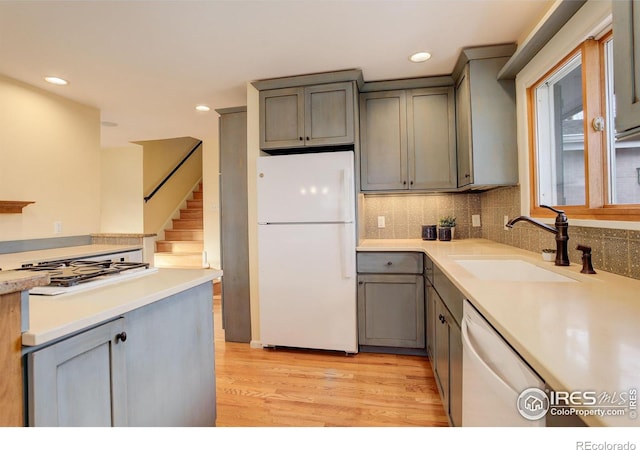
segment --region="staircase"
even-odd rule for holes
[[[154,256],[154,263],[156,267],[179,268],[205,268],[209,267],[204,249],[203,236],[203,199],[202,183],[193,191],[191,200],[186,200],[186,209],[181,209],[179,219],[172,219],[172,229],[165,229],[165,240],[156,240],[156,252]]]

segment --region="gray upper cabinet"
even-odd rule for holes
[[[511,45],[464,49],[454,70],[454,76],[456,80],[456,91],[457,181],[458,187],[475,187],[508,185],[517,184],[518,178],[516,131],[516,118],[515,85],[514,80],[497,80],[498,74],[509,58],[515,47]]]
[[[263,150],[336,145],[348,145],[354,143],[354,91],[353,82],[343,82],[326,84],[277,89],[261,90],[259,96],[260,134],[260,145]]]
[[[640,34],[636,31],[640,29],[640,0],[612,1],[614,41],[614,68],[616,107],[616,131],[619,137],[623,137],[640,133]]]
[[[361,189],[365,191],[386,190],[398,190],[407,189],[408,170],[407,165],[406,91],[389,91],[360,94],[361,168]]]
[[[431,190],[455,188],[457,183],[456,177],[455,108],[453,87],[436,87],[432,88],[371,92],[360,94],[361,162],[361,190],[366,191],[411,190]]]

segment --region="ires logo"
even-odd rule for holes
[[[539,420],[547,414],[558,416],[576,415],[581,416],[618,416],[627,415],[632,420],[637,418],[637,389],[633,388],[627,391],[613,392],[579,391],[561,391],[543,390],[536,388],[527,388],[518,396],[517,407],[521,415],[528,420]]]

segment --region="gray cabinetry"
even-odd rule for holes
[[[360,94],[361,162],[361,190],[366,191],[409,190],[425,190],[455,188],[457,182],[456,178],[455,109],[453,87],[435,87],[431,88],[370,92]]]
[[[310,86],[263,90],[259,93],[260,147],[265,150],[336,145],[354,144],[354,89],[353,82],[343,82]]]
[[[424,286],[422,274],[422,256],[418,253],[392,252],[361,252],[357,254],[358,268],[358,329],[360,351],[388,351],[392,349],[421,349],[424,353],[425,341],[425,319]]]
[[[124,330],[124,319],[118,319],[57,343],[28,355],[27,360],[28,374],[27,378],[28,392],[28,425],[33,426],[122,426],[127,424],[126,396],[127,392],[125,347],[126,343],[117,338]]]
[[[427,279],[427,314],[428,350],[442,402],[452,426],[461,426],[462,418],[462,342],[460,325],[462,317],[463,296],[437,267],[433,267],[433,276],[431,280]]]
[[[640,133],[640,32],[640,0],[619,0],[612,2],[614,41],[614,66],[616,109],[616,131],[620,137],[628,135],[635,135]]]
[[[80,333],[43,348],[39,348],[27,355],[28,413],[30,426],[214,426],[216,412],[212,306],[212,283],[205,283],[127,313],[123,317]]]
[[[461,54],[453,74],[456,80],[455,100],[456,104],[457,162],[457,187],[505,185],[516,184],[518,180],[517,161],[515,87],[514,80],[497,80],[498,74],[515,49],[513,45],[498,46],[464,49]]]
[[[125,315],[128,338],[126,342],[128,426],[215,426],[215,387],[212,312],[212,283],[206,283],[131,312]]]
[[[247,115],[245,107],[216,110],[220,114],[219,123],[220,189],[220,206],[221,210],[220,221],[221,258],[223,274],[222,281],[222,320],[226,341],[249,343],[251,339],[251,323],[249,290],[248,223],[247,164]]]

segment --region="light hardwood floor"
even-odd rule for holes
[[[314,351],[253,349],[247,344],[225,342],[221,325],[220,296],[214,296],[214,307],[217,398],[217,427],[255,426],[260,427],[337,427],[448,426],[429,362],[425,357],[361,353],[350,357],[340,353]]]

